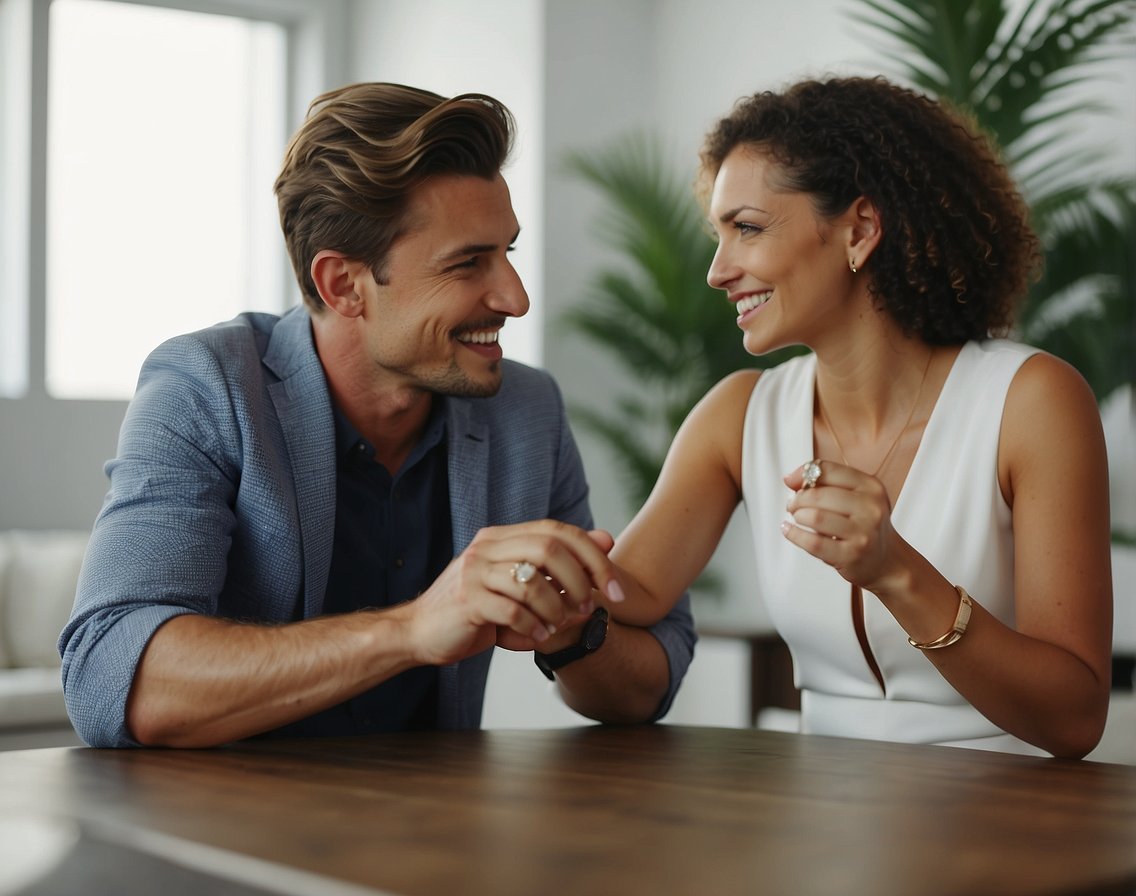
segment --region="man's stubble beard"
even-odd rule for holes
[[[424,384],[428,390],[437,394],[450,397],[473,398],[487,398],[496,395],[500,389],[503,377],[500,362],[494,362],[488,369],[489,374],[495,374],[492,380],[485,382],[475,380],[455,363],[436,377],[432,377]]]

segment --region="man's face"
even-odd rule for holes
[[[499,175],[489,180],[473,176],[439,175],[426,181],[412,193],[406,213],[407,231],[392,244],[384,270],[386,283],[380,284],[368,275],[356,285],[365,304],[367,350],[379,387],[410,387],[447,395],[490,396],[500,388],[502,351],[497,339],[506,319],[523,315],[530,308],[527,294],[507,255],[520,231],[505,180]]]

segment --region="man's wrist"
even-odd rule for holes
[[[539,652],[545,654],[553,653],[577,643],[580,639],[585,623],[590,619],[590,615],[577,617],[574,621],[557,628],[556,632],[544,641],[539,643],[535,649]]]
[[[606,641],[609,623],[609,616],[606,608],[600,607],[578,626],[579,632],[575,640],[562,647],[554,647],[547,641],[540,645],[540,650],[534,652],[534,660],[536,665],[549,680],[554,680],[556,671],[599,650]]]

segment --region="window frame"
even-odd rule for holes
[[[46,387],[47,359],[47,173],[49,18],[51,0],[0,0],[0,167],[0,193],[6,197],[0,212],[0,343],[0,397],[73,401],[49,395]],[[286,125],[291,132],[301,123],[311,98],[344,82],[348,71],[347,0],[115,0],[122,3],[261,20],[284,26],[287,37]],[[280,297],[281,309],[294,299],[290,273],[283,280],[287,294]],[[21,132],[27,135],[26,142],[16,139]]]

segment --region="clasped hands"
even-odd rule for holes
[[[557,635],[580,624],[594,609],[596,589],[611,602],[621,602],[623,594],[608,554],[615,541],[606,530],[587,530],[551,519],[533,522],[482,529],[463,552],[454,558],[434,583],[409,605],[413,610],[410,631],[414,649],[423,664],[442,665],[458,661],[497,644],[510,650],[556,649],[560,644]]]

